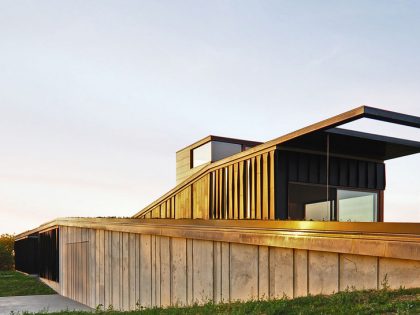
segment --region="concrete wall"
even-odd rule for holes
[[[212,300],[216,302],[255,299],[279,298],[285,295],[289,298],[311,294],[328,294],[349,288],[364,289],[376,289],[381,287],[381,282],[386,278],[391,288],[407,287],[420,287],[420,261],[331,252],[235,243],[113,231],[98,229],[60,226],[60,286],[61,294],[93,307],[101,304],[106,308],[111,305],[116,309],[132,310],[141,305],[145,307],[178,305],[185,305]]]

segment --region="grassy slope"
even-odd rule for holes
[[[56,294],[53,290],[41,282],[36,278],[19,273],[15,271],[0,271],[0,297],[9,296],[35,295],[48,294]]]
[[[332,314],[336,315],[343,314],[420,314],[420,288],[416,289],[404,289],[393,291],[386,290],[374,291],[364,291],[342,292],[329,296],[314,296],[298,298],[291,300],[284,299],[280,300],[264,301],[255,301],[243,303],[235,303],[215,305],[210,303],[203,306],[196,306],[185,308],[151,309],[147,310],[127,312],[118,312],[110,310],[104,312],[97,309],[96,314],[104,313],[107,315],[117,314],[116,315],[128,314],[132,315],[139,314],[144,315],[165,314],[169,315],[182,314],[200,314],[204,315],[227,314],[263,314],[267,315],[274,314]],[[60,315],[69,314],[89,314],[85,312],[61,312]]]

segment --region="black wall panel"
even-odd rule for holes
[[[59,229],[51,229],[51,230],[37,234],[32,235],[27,238],[16,241],[14,245],[15,255],[15,269],[30,274],[36,274],[43,278],[58,282],[59,280]]]
[[[275,155],[276,159],[275,163],[276,167],[275,173],[276,181],[276,219],[287,219],[288,197],[288,182],[295,182],[311,184],[327,185],[327,157],[323,155],[312,154],[300,152],[277,150]],[[385,164],[382,162],[377,162],[347,158],[333,156],[329,157],[328,166],[328,184],[331,186],[365,189],[384,190],[386,185],[385,178]]]
[[[38,235],[32,235],[27,238],[19,240],[14,242],[15,260],[15,269],[19,271],[24,272],[28,274],[38,274],[38,263],[39,259],[38,244]]]
[[[39,273],[40,277],[48,279],[54,281],[59,282],[59,229],[53,229],[39,234],[39,251],[40,255],[39,264]]]

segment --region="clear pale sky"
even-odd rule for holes
[[[58,217],[73,216],[130,216],[157,198],[175,185],[175,151],[209,134],[265,141],[363,104],[420,116],[420,3],[416,1],[97,1],[0,1],[0,232],[21,232]],[[385,193],[385,220],[420,222],[420,154],[387,162],[387,189]],[[375,124],[376,132],[387,135],[397,135],[420,141],[419,130],[407,127],[392,128],[385,124]],[[366,124],[352,124],[360,130],[366,129]]]

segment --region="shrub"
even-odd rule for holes
[[[1,234],[0,237],[0,270],[13,270],[14,268],[14,236],[9,234]]]

